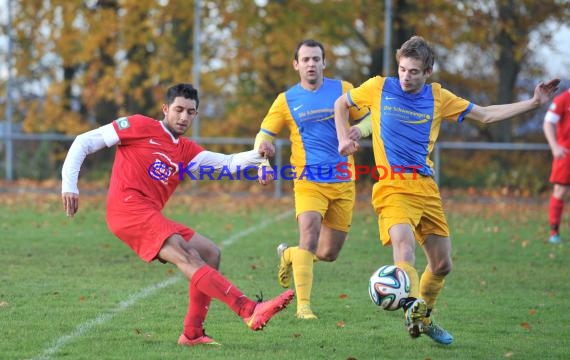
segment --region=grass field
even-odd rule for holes
[[[176,345],[187,306],[187,283],[171,265],[143,263],[105,228],[103,197],[83,197],[80,212],[74,219],[65,218],[57,195],[11,195],[0,199],[0,359],[408,359],[566,359],[570,357],[570,316],[569,245],[553,246],[545,243],[546,205],[542,202],[477,203],[446,199],[445,204],[453,236],[454,270],[448,278],[434,314],[435,319],[454,335],[455,343],[448,347],[439,346],[426,337],[411,341],[404,328],[402,312],[385,312],[373,305],[367,294],[368,277],[379,265],[392,263],[390,249],[379,247],[376,220],[367,202],[358,203],[349,240],[336,263],[317,263],[312,305],[320,320],[305,323],[294,319],[294,305],[276,316],[263,332],[252,332],[222,303],[213,301],[206,325],[208,334],[224,345],[220,348],[184,348]],[[170,216],[193,227],[222,246],[222,272],[251,297],[263,290],[264,297],[271,297],[283,291],[276,283],[276,245],[283,241],[296,244],[298,234],[291,210],[292,201],[238,197],[194,198],[178,194],[166,210]],[[423,269],[426,260],[418,250],[418,268]]]

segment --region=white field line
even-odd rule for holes
[[[147,287],[136,293],[131,295],[125,300],[119,303],[117,307],[105,313],[97,315],[96,317],[85,322],[79,325],[70,333],[60,337],[56,340],[38,356],[33,358],[33,360],[48,360],[53,355],[60,351],[67,344],[79,338],[94,327],[106,323],[120,313],[126,310],[138,302],[152,295],[159,290],[174,284],[184,278],[180,275],[176,275],[161,282]],[[293,213],[292,211],[288,211],[275,217],[260,223],[231,236],[225,240],[220,244],[220,248],[232,245],[242,238],[275,222],[280,221]]]

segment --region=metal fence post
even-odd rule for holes
[[[433,155],[434,161],[434,178],[437,185],[439,186],[440,180],[440,149],[437,143],[434,147]]]
[[[283,140],[277,138],[275,141],[276,154],[275,155],[275,165],[277,170],[274,193],[274,198],[281,198],[282,194],[282,190],[283,180],[281,176],[283,163],[282,153],[283,145]]]

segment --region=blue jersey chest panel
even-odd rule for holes
[[[417,94],[408,94],[401,89],[398,78],[387,78],[384,84],[381,95],[381,108],[380,112],[381,132],[381,137],[383,141],[388,162],[391,166],[418,167],[417,171],[423,175],[432,175],[432,170],[427,164],[428,149],[432,124],[434,117],[434,100],[431,85],[425,85],[421,92]],[[412,172],[411,167],[407,172]]]
[[[305,90],[299,83],[284,93],[291,114],[299,131],[305,152],[306,166],[310,172],[321,174],[310,180],[318,182],[339,182],[336,168],[339,163],[345,163],[348,159],[338,154],[338,143],[334,118],[334,103],[338,97],[342,95],[342,81],[326,78],[320,88],[314,91]],[[346,178],[346,173],[341,173],[340,177]]]

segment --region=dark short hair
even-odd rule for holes
[[[298,57],[299,49],[303,46],[314,47],[318,47],[321,49],[322,53],[323,61],[325,58],[325,53],[324,46],[319,42],[315,40],[311,39],[307,39],[302,41],[297,45],[294,55],[294,60],[298,61]]]
[[[165,103],[169,105],[173,103],[176,97],[183,97],[187,99],[195,100],[196,104],[196,108],[198,108],[199,102],[198,93],[197,89],[194,88],[192,84],[181,83],[173,86],[168,89],[165,96]]]
[[[402,44],[401,48],[397,50],[396,55],[396,59],[399,64],[400,58],[412,58],[421,61],[424,67],[424,71],[429,69],[433,69],[435,55],[433,50],[424,38],[420,36],[413,36],[403,44]]]

